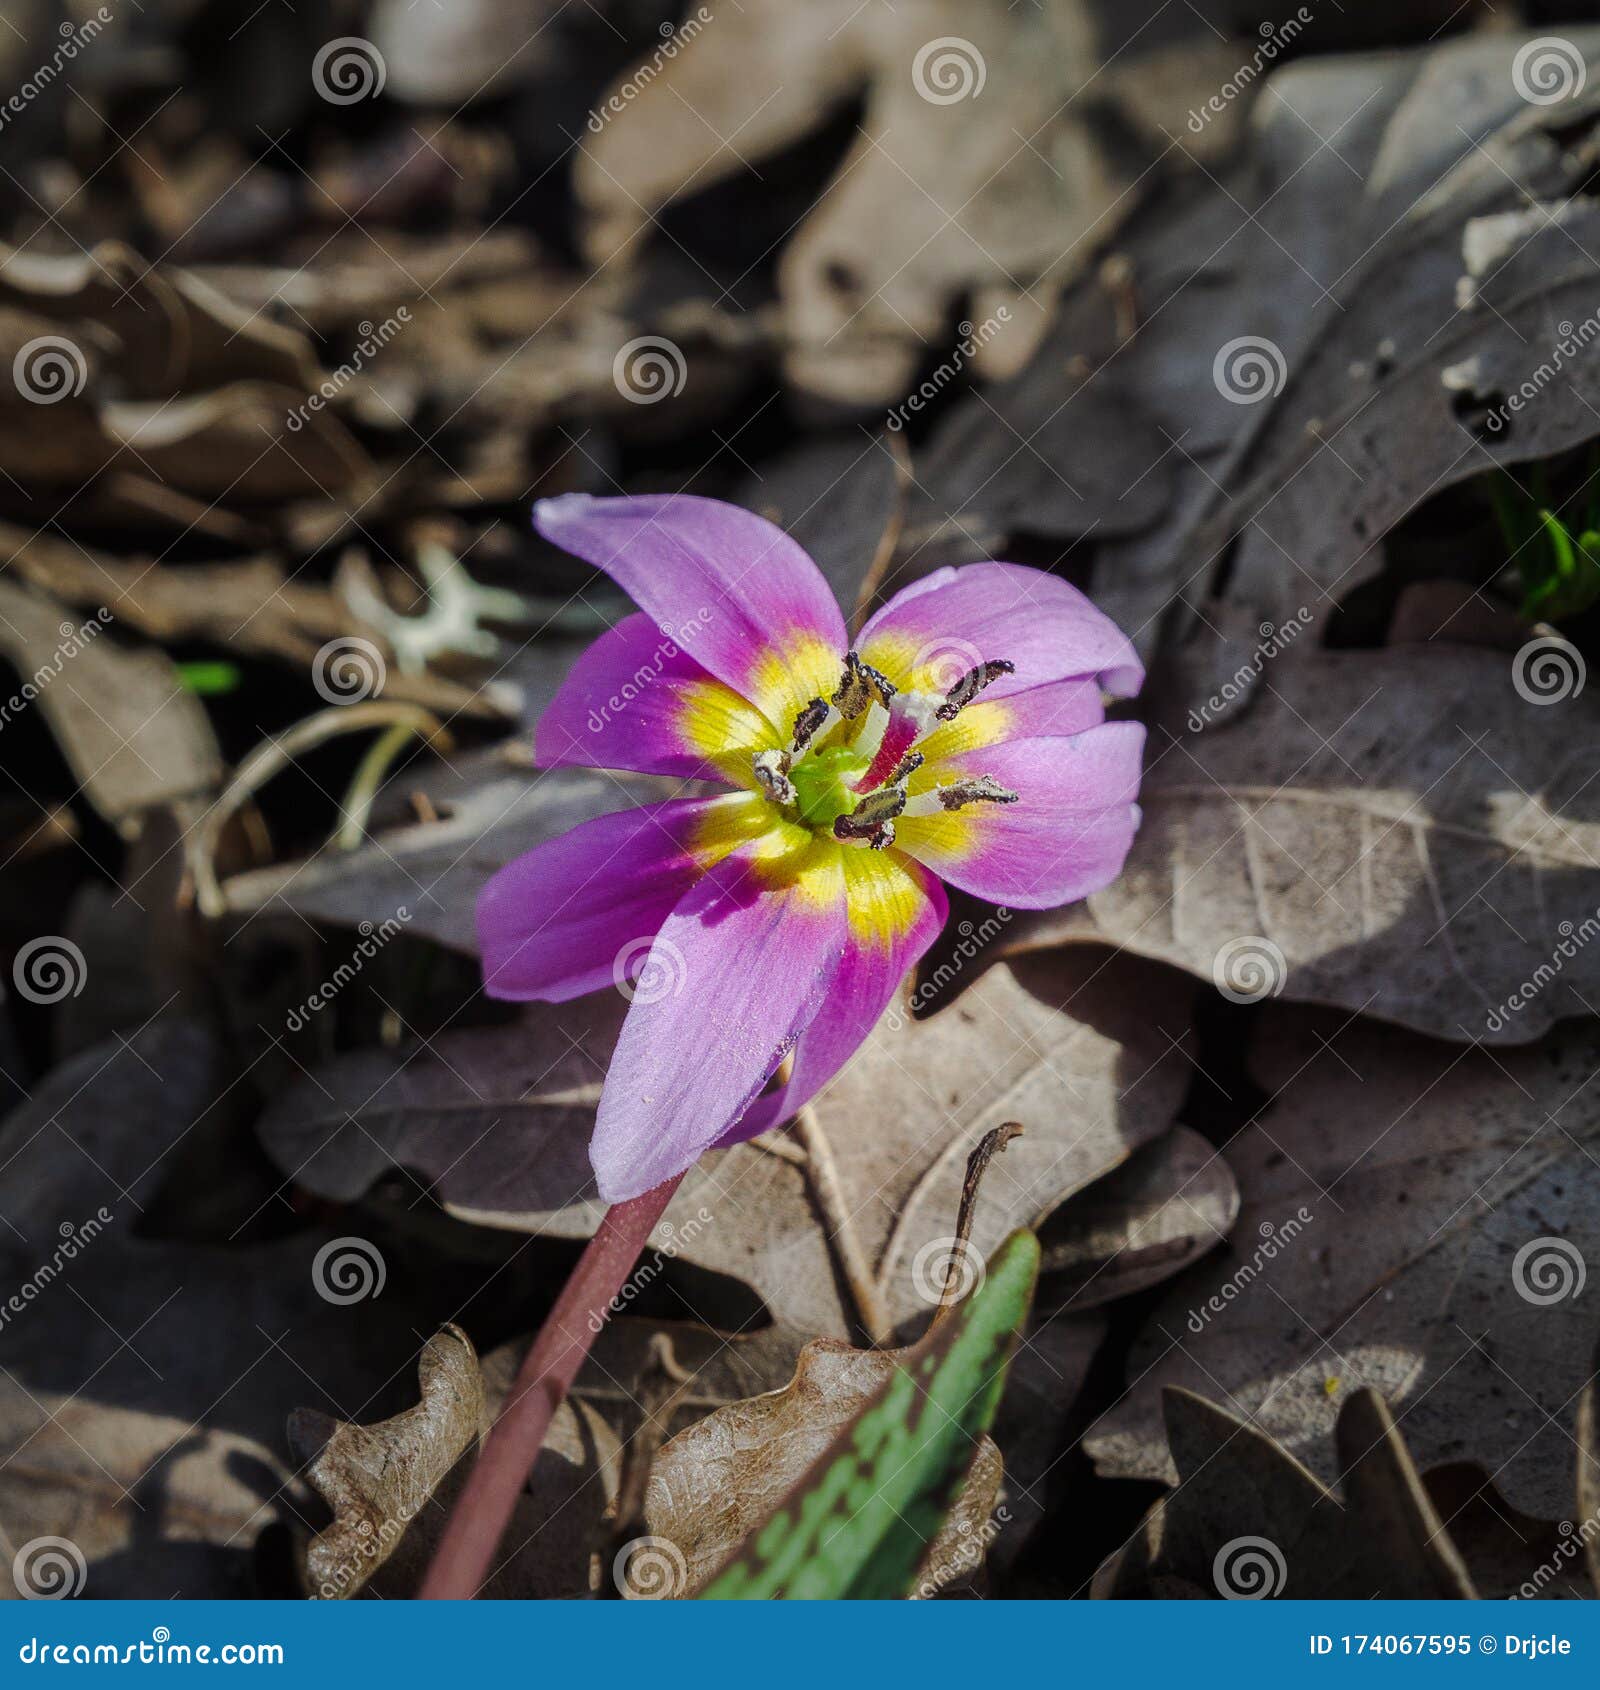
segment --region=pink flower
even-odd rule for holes
[[[1085,897],[1118,875],[1137,826],[1142,726],[1105,720],[1101,694],[1134,695],[1144,676],[1130,641],[1075,588],[1043,572],[997,561],[941,570],[905,589],[868,621],[852,648],[840,610],[816,565],[783,531],[741,508],[686,495],[607,499],[573,495],[538,503],[533,518],[542,535],[609,573],[640,607],[581,657],[537,727],[539,764],[626,769],[734,787],[727,795],[678,799],[594,819],[509,864],[486,885],[477,912],[488,992],[499,998],[562,1001],[612,984],[621,957],[643,968],[606,1079],[590,1153],[602,1197],[612,1202],[638,1195],[688,1168],[706,1148],[738,1142],[786,1119],[830,1080],[869,1033],[946,918],[942,880],[1006,907],[1045,908]],[[762,1095],[785,1056],[793,1055],[787,1084]]]

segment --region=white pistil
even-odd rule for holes
[[[880,747],[889,722],[889,712],[881,703],[874,701],[868,708],[855,737],[854,748],[857,752],[871,759]]]

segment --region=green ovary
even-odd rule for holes
[[[871,760],[850,747],[837,746],[815,752],[797,761],[788,774],[796,794],[799,820],[805,825],[822,830],[831,830],[835,818],[853,811],[859,797],[847,785],[865,772]]]

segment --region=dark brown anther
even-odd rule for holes
[[[831,704],[826,700],[819,697],[813,699],[798,712],[793,725],[792,751],[795,756],[803,753],[828,716]]]
[[[1001,785],[991,777],[985,775],[971,778],[936,788],[936,795],[941,806],[948,811],[958,810],[972,802],[990,802],[1009,805],[1019,801],[1018,793]]]
[[[996,679],[1015,672],[1015,665],[1006,659],[982,662],[962,676],[948,691],[944,702],[935,712],[937,719],[950,721]]]
[[[832,699],[834,705],[847,720],[854,719],[866,709],[871,701],[871,692],[856,653],[852,651],[846,654],[843,673],[839,686]]]
[[[904,756],[887,778],[884,785],[890,787],[902,786],[924,763],[926,759],[923,753],[916,751],[911,751]]]
[[[875,698],[887,708],[897,689],[880,672],[860,660],[858,653],[852,650],[846,653],[843,675],[838,689],[833,696],[832,702],[846,719],[853,719],[861,714]]]
[[[858,667],[877,696],[879,702],[887,709],[897,692],[897,688],[882,673],[872,666],[860,663],[858,658]]]
[[[893,820],[905,807],[906,793],[900,788],[882,788],[861,799],[852,813],[838,816],[833,823],[834,836],[841,841],[864,839],[875,849],[882,849],[893,841],[895,835]]]
[[[771,802],[781,806],[797,802],[796,790],[788,777],[790,758],[788,753],[780,750],[767,750],[755,754],[752,759],[755,778],[765,797]]]

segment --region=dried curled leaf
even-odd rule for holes
[[[1158,1393],[1165,1384],[1228,1395],[1226,1399],[1326,1480],[1335,1415],[1343,1396],[1362,1385],[1377,1389],[1404,1415],[1407,1439],[1423,1469],[1466,1458],[1486,1465],[1512,1507],[1545,1520],[1573,1516],[1572,1426],[1578,1397],[1592,1367],[1593,1321],[1582,1283],[1600,1248],[1600,1210],[1591,1174],[1598,1124],[1591,1080],[1599,1047],[1592,1027],[1572,1022],[1539,1045],[1510,1051],[1462,1050],[1364,1022],[1275,1005],[1259,1017],[1251,1074],[1273,1098],[1225,1149],[1244,1199],[1233,1245],[1173,1282],[1129,1354],[1130,1394],[1089,1431],[1086,1448],[1104,1473],[1172,1480]]]
[[[1270,1437],[1192,1393],[1170,1388],[1164,1395],[1166,1423],[1179,1476],[1178,1487],[1157,1505],[1134,1539],[1100,1571],[1094,1594],[1113,1597],[1184,1596],[1235,1598],[1473,1599],[1475,1594],[1469,1575],[1417,1473],[1385,1402],[1376,1392],[1361,1389],[1345,1401],[1335,1433],[1344,1491],[1342,1501]]]
[[[1016,370],[1037,343],[1057,287],[1135,204],[1153,172],[1176,151],[1161,127],[1175,128],[1187,103],[1173,88],[1168,111],[1157,110],[1162,79],[1135,72],[1106,45],[1084,0],[1047,0],[1024,9],[1000,0],[931,0],[903,9],[818,0],[799,8],[773,0],[726,5],[707,0],[680,29],[678,50],[600,99],[596,110],[614,115],[578,153],[573,184],[588,221],[588,250],[604,263],[639,237],[657,210],[797,141],[830,109],[865,92],[862,132],[838,174],[783,252],[778,275],[791,381],[830,400],[893,401],[911,383],[922,343],[936,339],[961,301],[984,323],[977,361],[987,373]],[[1200,83],[1199,63],[1214,55],[1218,82],[1237,57],[1210,32],[1197,30],[1183,61]],[[1091,113],[1101,103],[1116,109],[1115,146]],[[1190,144],[1208,152],[1226,141],[1223,123]]]
[[[393,1552],[410,1524],[426,1506],[463,1453],[477,1444],[486,1429],[484,1388],[476,1352],[464,1331],[451,1324],[426,1343],[419,1363],[420,1403],[389,1419],[370,1426],[340,1422],[319,1411],[300,1409],[290,1415],[289,1436],[296,1454],[308,1463],[305,1477],[334,1511],[334,1521],[301,1550],[301,1574],[307,1592],[325,1599],[353,1597]]]
[[[1587,790],[1593,763],[1586,750],[1600,721],[1596,690],[1569,689],[1554,711],[1531,693],[1515,662],[1496,652],[1441,645],[1376,651],[1314,652],[1308,631],[1272,662],[1248,710],[1227,721],[1157,734],[1142,798],[1145,820],[1121,879],[1080,906],[1018,919],[1006,941],[1021,946],[1085,937],[1115,943],[1185,967],[1238,1000],[1275,995],[1342,1007],[1454,1041],[1517,1045],[1537,1037],[1561,1017],[1587,1013],[1600,986],[1600,950],[1570,938],[1600,903],[1600,836]],[[1524,994],[1525,982],[1549,975],[1548,989]]]
[[[124,649],[105,631],[108,618],[100,613],[81,620],[54,601],[0,577],[0,654],[23,678],[19,698],[36,699],[76,780],[101,814],[128,833],[136,831],[140,814],[164,803],[205,793],[221,778],[221,752],[202,704],[184,688],[174,664],[157,648]]]
[[[1192,1129],[1181,1126],[1135,1151],[1120,1167],[1066,1201],[1041,1228],[1042,1271],[1048,1278],[1048,1290],[1041,1290],[1041,1302],[1081,1312],[1127,1296],[1178,1273],[1227,1239],[1237,1219],[1240,1199],[1236,1180],[1223,1155]]]

